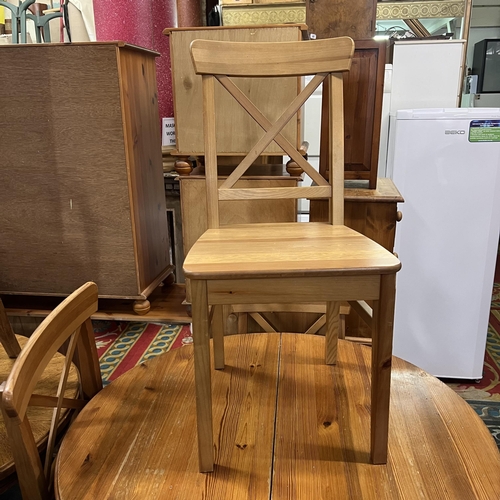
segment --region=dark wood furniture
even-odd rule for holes
[[[368,180],[368,188],[376,189],[378,165],[384,77],[386,44],[383,42],[371,40],[355,40],[355,50],[351,70],[344,76],[345,94],[344,98],[345,128],[344,152],[345,156],[345,179],[353,179]],[[320,171],[325,174],[324,167],[325,163],[323,157],[320,166]],[[323,100],[323,105],[327,107],[327,100]],[[324,151],[325,156],[328,151]]]
[[[310,32],[315,34],[319,38],[328,38],[342,36],[349,36],[355,40],[374,37],[376,18],[377,0],[336,0],[333,2],[330,0],[306,0],[306,23]]]
[[[1,48],[2,85],[13,90],[9,97],[2,100],[2,167],[0,171],[0,294],[68,295],[84,282],[92,280],[98,283],[100,296],[136,300],[134,308],[139,313],[147,312],[149,305],[147,297],[172,270],[169,258],[169,242],[163,184],[162,159],[155,71],[155,53],[119,42],[101,43],[15,45]]]
[[[194,393],[194,346],[186,346],[149,360],[122,375],[93,398],[79,415],[63,440],[57,460],[55,488],[59,500],[88,500],[129,497],[132,491],[137,498],[156,500],[176,498],[215,500],[310,499],[473,499],[488,500],[496,498],[500,489],[500,455],[490,433],[474,410],[456,393],[437,379],[398,358],[392,357],[393,373],[388,466],[368,465],[369,433],[362,417],[368,410],[370,397],[370,348],[339,340],[338,365],[325,366],[323,339],[312,335],[286,334],[253,334],[229,336],[226,342],[227,368],[213,373],[214,432],[219,465],[209,477],[198,473],[194,397],[185,396]]]

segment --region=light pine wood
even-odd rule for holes
[[[333,365],[336,361],[340,322],[340,300],[375,300],[372,378],[371,437],[371,461],[376,464],[385,463],[387,456],[387,431],[390,381],[395,274],[402,265],[394,255],[379,245],[344,225],[344,204],[343,105],[342,72],[349,69],[354,48],[353,40],[346,37],[315,42],[291,43],[237,43],[196,40],[190,45],[195,71],[203,76],[206,157],[207,193],[209,228],[191,248],[184,262],[184,275],[192,281],[193,331],[195,347],[195,376],[197,391],[197,418],[200,472],[213,471],[212,420],[208,342],[209,320],[208,305],[219,305],[269,303],[326,302],[326,362]],[[277,137],[286,152],[289,144],[279,135],[284,126],[297,112],[308,97],[326,77],[329,82],[329,176],[331,187],[319,186],[315,190],[328,190],[330,207],[330,223],[248,224],[219,228],[219,218],[213,215],[220,198],[227,200],[231,188],[272,140]],[[242,161],[218,190],[215,114],[217,110],[212,82],[222,75],[225,82],[228,76],[300,76],[306,74],[315,74],[309,84],[289,105],[275,122],[264,123],[252,104],[230,85],[224,86],[262,126],[264,133]],[[293,198],[292,189],[261,190],[260,197],[276,196],[277,191]],[[265,329],[274,329],[273,325],[254,313],[249,315]],[[243,199],[248,196],[248,191],[232,191],[231,199]],[[297,197],[306,195],[303,188],[296,188]],[[216,344],[224,336],[218,334]]]
[[[364,322],[368,327],[372,327],[373,312],[371,307],[364,301],[353,301],[348,303],[358,315]]]
[[[2,132],[2,141],[13,146],[3,151],[0,175],[0,210],[11,215],[0,220],[0,293],[66,296],[88,280],[97,281],[101,297],[145,299],[143,295],[156,277],[169,270],[167,223],[162,174],[161,144],[158,126],[155,73],[155,53],[120,43],[99,43],[41,44],[19,47],[7,44],[0,53],[3,84],[17,91],[2,109],[3,120],[10,125]],[[59,88],[55,94],[47,90]],[[17,67],[21,57],[24,65]]]
[[[297,113],[302,106],[324,79],[324,74],[314,75],[314,77],[311,81],[288,106],[274,123],[269,122],[269,128],[264,127],[265,134],[260,137],[256,143],[251,145],[249,152],[241,162],[224,182],[220,189],[230,188],[242,176],[264,151],[269,144],[277,137],[279,137],[281,131]],[[285,152],[289,152],[294,155],[296,150],[292,153],[287,142],[280,141]],[[214,144],[216,140],[215,129],[207,139]],[[240,58],[245,59],[248,54],[248,50],[240,52]],[[242,93],[234,93],[233,96],[240,105],[239,99]],[[215,103],[212,98],[211,108],[215,109]],[[214,77],[209,75],[203,75],[203,77],[214,79]],[[242,107],[248,112],[244,105],[247,100],[243,100]],[[267,45],[268,50],[272,48]],[[313,174],[319,178],[319,175]],[[324,184],[323,180],[320,184]]]
[[[393,329],[393,324],[395,301],[395,274],[381,276],[379,299],[374,302],[373,310],[372,363],[371,392],[371,450],[370,457],[373,464],[385,464],[387,460],[387,447],[389,416],[390,388],[391,376]]]
[[[242,203],[236,203],[232,201],[223,201],[219,203],[220,225],[247,223],[282,222],[292,222],[296,220],[297,206],[296,200],[291,199],[269,200],[249,200]],[[187,255],[192,246],[208,228],[206,212],[207,200],[205,178],[198,175],[189,177],[180,177],[183,241],[184,257]],[[297,185],[297,178],[293,179],[288,176],[284,177],[281,168],[278,173],[270,166],[262,167],[262,173],[266,174],[264,178],[258,179],[254,177],[241,179],[236,185],[237,188],[254,187],[289,187]],[[189,279],[186,279],[186,301],[191,303]],[[221,185],[223,181],[219,179],[218,184]],[[270,173],[276,174],[271,177]]]
[[[212,310],[213,314],[211,322],[211,330],[214,348],[214,365],[215,369],[224,369],[224,340],[223,338],[226,330],[224,322],[225,315],[224,314],[224,309],[227,309],[227,306],[213,306]]]
[[[346,225],[375,241],[388,250],[392,252],[394,248],[395,235],[398,217],[397,204],[405,202],[391,179],[379,178],[376,189],[368,189],[360,186],[359,182],[348,181],[344,190],[344,217]],[[370,338],[372,334],[369,326],[356,314],[350,314],[346,319],[346,329],[347,335],[354,335],[365,338]],[[328,222],[328,200],[311,200],[310,207],[310,220],[317,222],[321,221]]]
[[[43,373],[34,390],[36,394],[30,398],[30,405],[27,411],[27,415],[37,447],[41,451],[45,448],[51,424],[52,410],[57,402],[54,403],[59,381],[59,377],[65,360],[64,356],[56,353]],[[0,418],[0,485],[9,480],[15,469],[11,446],[6,431],[4,420]],[[9,358],[6,352],[0,346],[0,382],[5,382],[13,367],[15,359]],[[78,373],[76,368],[73,364],[70,372],[65,394],[66,398],[75,398],[78,393]],[[59,423],[59,427],[64,427],[69,416],[69,412],[65,411]],[[20,346],[24,346],[28,340],[25,336],[18,335],[16,339]],[[75,400],[69,399],[66,403]],[[72,407],[68,404],[68,408]]]
[[[500,456],[490,433],[469,405],[443,383],[409,363],[393,357],[393,376],[389,436],[388,465],[376,467],[369,463],[370,348],[339,340],[337,366],[327,366],[324,362],[324,340],[316,336],[287,334],[233,335],[226,339],[227,370],[213,372],[214,438],[218,465],[210,475],[198,473],[195,421],[193,346],[186,346],[150,360],[124,374],[94,397],[79,415],[66,435],[57,458],[55,487],[59,500],[87,500],[135,497],[159,500],[166,498],[215,500],[224,499],[357,499],[369,500],[434,499],[496,500],[500,486]]]
[[[349,37],[337,37],[333,43],[331,39],[316,41],[283,42],[276,45],[271,49],[269,43],[224,42],[212,40],[194,40],[191,45],[191,51],[194,67],[197,74],[204,74],[253,77],[270,77],[307,75],[348,71],[350,67],[354,48],[352,41]]]
[[[343,197],[344,185],[344,150],[343,143],[344,137],[343,114],[343,88],[342,75],[329,75],[329,99],[330,103],[329,112],[329,121],[330,139],[328,143],[330,150],[329,172],[332,189],[332,193],[330,203],[330,220],[333,225],[344,225],[344,201]]]
[[[335,364],[337,360],[337,353],[338,339],[340,336],[340,301],[333,302],[329,301],[326,305],[326,314],[325,353],[325,360],[326,364],[331,365]]]
[[[304,158],[307,152],[307,148],[303,142],[299,151],[279,132],[274,140],[282,149],[288,153],[291,158],[298,166],[301,170],[306,172],[315,183],[320,186],[329,184],[325,180]],[[269,130],[272,124],[265,116],[246,96],[236,84],[227,76],[219,75],[217,79],[239,103],[254,119],[264,130]],[[234,186],[234,182],[228,179],[223,186],[228,187]],[[314,82],[310,82],[308,85],[315,86]]]
[[[192,325],[195,354],[195,371],[196,405],[198,445],[198,455],[200,472],[208,472],[213,471],[214,463],[213,440],[212,397],[209,342],[209,317],[207,295],[206,290],[207,286],[206,281],[197,280],[192,283],[192,315],[193,321]]]
[[[330,197],[331,193],[331,186],[308,186],[307,187],[287,188],[273,188],[253,190],[251,189],[231,189],[221,188],[219,191],[219,200],[244,200],[279,199],[320,198]]]
[[[303,25],[275,25],[254,27],[217,27],[168,29],[163,32],[169,36],[172,71],[176,135],[176,146],[179,152],[191,155],[204,155],[201,78],[195,74],[189,50],[192,41],[201,39],[246,42],[301,41]],[[221,86],[217,84],[216,99],[218,110],[218,142],[220,154],[245,155],[261,135],[261,128],[250,118]],[[298,94],[298,79],[284,77],[271,82],[261,79],[252,81],[240,79],[237,82],[250,100],[260,107],[269,111],[267,117],[271,120],[277,119],[286,105]],[[297,119],[287,127],[283,134],[293,145],[300,146],[299,124]],[[278,155],[282,154],[281,148],[272,142],[265,153]],[[232,134],[225,134],[223,130],[231,130]]]
[[[207,230],[192,247],[184,262],[185,275],[190,278],[200,276],[214,278],[225,276],[225,278],[250,278],[274,275],[278,277],[282,272],[298,276],[310,273],[326,276],[330,273],[358,275],[373,274],[374,270],[387,273],[394,272],[399,268],[399,260],[376,243],[353,230],[344,226],[335,226],[319,223],[270,224],[245,224]]]
[[[95,283],[89,282],[74,292],[51,313],[29,339],[16,360],[3,387],[1,409],[14,460],[17,475],[23,498],[36,500],[49,498],[49,487],[52,477],[52,452],[54,448],[55,436],[67,395],[68,378],[71,371],[71,359],[77,351],[75,362],[81,375],[79,381],[78,399],[84,402],[95,395],[102,387],[101,375],[97,368],[98,362],[93,330],[81,327],[97,309],[98,290]],[[55,408],[52,415],[48,439],[45,468],[43,469],[32,428],[26,414],[29,402],[36,402],[37,398],[32,399],[33,391],[51,360],[68,340],[66,355],[63,361],[55,398],[44,398],[44,406],[54,399]]]

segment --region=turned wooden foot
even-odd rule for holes
[[[139,315],[143,315],[147,314],[150,310],[151,306],[149,300],[135,300],[133,304],[133,309],[135,313]]]
[[[190,174],[193,169],[188,156],[183,156],[178,159],[174,162],[174,167],[177,173],[182,176],[186,176]]]
[[[171,273],[163,279],[162,283],[159,285],[162,287],[171,285],[175,283],[175,277],[174,273]]]

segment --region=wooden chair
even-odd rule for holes
[[[202,75],[203,89],[205,151],[208,221],[209,228],[192,247],[184,262],[184,274],[191,279],[199,460],[200,472],[212,471],[214,466],[209,344],[210,304],[214,315],[214,366],[219,369],[224,367],[223,336],[217,319],[222,317],[221,306],[234,304],[297,303],[325,302],[327,311],[326,364],[336,364],[340,301],[373,300],[372,396],[371,407],[371,461],[375,464],[386,464],[389,408],[395,281],[401,263],[393,254],[366,237],[343,225],[344,162],[343,157],[343,103],[342,72],[349,70],[354,47],[353,41],[347,37],[299,42],[247,43],[194,40],[190,46],[196,73]],[[264,130],[260,140],[222,185],[217,186],[216,105],[214,98],[215,79],[227,90]],[[329,198],[330,223],[246,224],[219,228],[218,200],[304,198]],[[321,176],[279,132],[324,79],[329,82],[330,184]],[[316,186],[291,188],[240,189],[233,187],[239,178],[273,139],[312,179]],[[273,125],[240,90],[230,77],[268,77],[313,75],[313,78]]]
[[[90,316],[97,311],[98,292],[95,283],[88,282],[64,300],[40,325],[27,342],[21,351],[3,387],[1,406],[4,420],[11,447],[22,495],[25,500],[46,499],[50,497],[50,488],[53,475],[52,464],[58,426],[62,412],[68,409],[79,411],[102,387],[102,381]],[[30,425],[28,406],[48,407],[52,408],[51,423],[45,449],[45,463],[43,467],[34,436],[35,429]],[[33,393],[38,381],[44,377],[44,371],[51,362],[53,357],[60,357],[57,351],[63,347],[66,351],[66,355],[59,364],[61,373],[53,395]],[[78,369],[79,381],[77,392],[67,384],[70,371],[75,369],[72,360]]]

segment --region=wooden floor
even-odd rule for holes
[[[145,315],[137,315],[132,309],[133,301],[116,299],[99,299],[99,309],[92,319],[101,320],[161,322],[191,323],[187,308],[183,303],[185,299],[185,286],[180,283],[157,288],[150,296],[151,310]],[[20,334],[30,334],[41,321],[45,317],[62,301],[64,297],[17,295],[3,295],[2,299],[8,315],[12,320],[15,331]]]
[[[187,346],[156,358],[128,372],[108,386],[84,409],[69,431],[58,456],[56,488],[61,499],[145,498],[150,499],[301,499],[308,500],[357,499],[458,500],[500,498],[500,455],[489,432],[468,404],[437,379],[394,357],[388,464],[381,467],[369,464],[369,382],[370,348],[341,340],[337,367],[324,365],[324,339],[316,336],[293,334],[255,334],[230,336],[226,340],[227,365],[224,371],[213,372],[214,413],[216,468],[213,474],[198,474],[193,377],[193,346]]]

